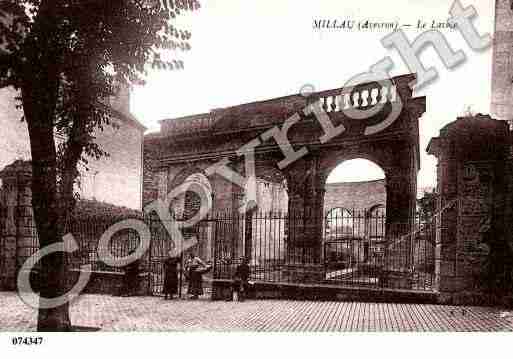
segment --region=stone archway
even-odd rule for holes
[[[372,161],[358,158],[357,159],[345,160],[338,164],[330,173],[326,181],[324,197],[324,208],[325,214],[323,236],[323,255],[325,268],[334,271],[343,268],[347,270],[356,269],[360,266],[372,262],[383,253],[383,240],[385,232],[386,214],[377,209],[386,205],[386,195],[385,174],[382,168]]]
[[[178,221],[186,221],[197,215],[200,210],[200,207],[206,205],[201,202],[205,200],[197,193],[201,191],[202,195],[212,199],[214,195],[213,188],[209,180],[201,169],[197,167],[187,167],[180,172],[173,180],[170,188],[174,189],[182,185],[184,186],[184,191],[171,201],[171,209]],[[200,257],[207,261],[213,260],[213,233],[214,229],[212,225],[209,221],[203,221],[189,228],[182,228],[182,234],[185,240],[193,238],[197,241],[197,245],[192,248]],[[194,190],[190,189],[195,186]]]
[[[196,189],[213,199],[215,194],[214,188],[211,182],[200,167],[196,166],[188,166],[181,169],[169,182],[167,186],[171,191],[183,185],[185,190],[178,194],[171,202],[171,206],[170,210],[178,217],[192,217],[197,211],[199,209],[198,196],[195,191],[187,191],[189,187],[197,185]]]
[[[352,158],[367,158],[378,164],[385,171],[387,199],[385,204],[387,217],[386,229],[387,235],[399,234],[409,230],[415,210],[417,172],[419,168],[419,119],[425,111],[426,98],[414,96],[409,84],[416,78],[413,73],[383,81],[370,82],[351,87],[318,92],[306,97],[299,94],[215,110],[210,113],[163,121],[161,134],[149,138],[146,144],[159,154],[158,165],[169,174],[186,163],[202,164],[227,163],[241,176],[246,175],[246,165],[263,160],[280,169],[286,179],[288,196],[288,215],[295,219],[287,222],[286,263],[291,272],[295,272],[294,265],[307,277],[322,278],[322,254],[324,185],[329,172],[341,161]],[[220,199],[214,201],[234,218],[238,218],[240,205],[244,200],[244,189],[225,179],[215,178],[215,185]],[[240,226],[236,223],[228,234],[234,240],[240,240]],[[369,113],[365,118],[353,117],[354,109]],[[288,277],[287,280],[303,282],[303,277]]]
[[[184,217],[189,218],[193,217],[199,210],[201,205],[201,198],[196,192],[187,190],[184,195],[183,199],[184,201],[182,211]],[[212,198],[213,192],[210,182],[206,176],[202,172],[198,172],[188,176],[184,181],[183,184],[189,188],[193,186],[197,185],[204,189],[205,195]]]
[[[348,148],[325,151],[320,158],[319,171],[319,185],[324,187],[330,173],[342,162],[359,158],[365,159],[372,162],[381,168],[385,174],[386,192],[386,199],[385,208],[387,215],[387,232],[392,233],[402,229],[398,227],[407,227],[414,215],[416,206],[417,176],[418,168],[417,157],[418,143],[412,143],[408,141],[395,141],[372,144],[358,145]]]
[[[322,258],[322,249],[325,184],[329,175],[337,165],[344,161],[359,158],[366,159],[373,162],[384,170],[386,185],[386,236],[398,236],[411,232],[416,208],[417,174],[419,168],[418,159],[418,142],[409,136],[398,137],[365,142],[357,142],[350,145],[333,146],[318,149],[296,163],[286,170],[289,181],[289,207],[300,213],[306,219],[290,231],[296,234],[294,240],[289,242],[289,248],[296,247],[295,252],[307,253],[308,261],[314,263],[320,263]]]

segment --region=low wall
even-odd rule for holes
[[[122,294],[123,287],[124,273],[108,271],[91,271],[89,281],[81,294],[97,294],[118,295]],[[134,294],[142,296],[146,295],[150,295],[150,274],[144,272],[139,274],[137,287]],[[77,283],[79,276],[83,271],[79,269],[70,269],[66,278],[66,290],[69,290]],[[39,292],[40,276],[38,270],[33,270],[30,276],[30,280],[32,288],[35,292]]]
[[[424,292],[408,290],[397,290],[362,288],[345,288],[334,285],[317,285],[286,283],[271,283],[259,282],[257,281],[249,287],[245,297],[249,299],[278,299],[301,300],[328,300],[351,301],[388,302],[419,303],[438,303],[438,295],[434,292]],[[231,280],[212,280],[212,300],[228,300],[232,298]]]
[[[87,294],[101,294],[118,295],[122,294],[124,273],[105,271],[90,271],[91,276],[86,287],[85,288],[82,293]],[[135,294],[136,295],[150,295],[150,282],[149,284],[150,277],[149,273],[139,273],[137,288]],[[70,270],[70,277],[69,282],[73,284],[77,282],[80,274],[83,270],[74,269],[76,270]]]

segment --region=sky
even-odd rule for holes
[[[341,87],[353,76],[364,71],[388,55],[394,62],[393,76],[410,72],[396,51],[384,47],[380,41],[391,30],[358,31],[313,29],[313,19],[394,21],[416,25],[419,19],[431,25],[432,21],[443,22],[448,19],[452,0],[401,0],[387,1],[365,0],[352,1],[320,0],[316,1],[280,0],[239,1],[233,0],[203,0],[201,10],[179,21],[192,31],[191,52],[177,55],[185,60],[185,69],[180,71],[153,71],[148,76],[146,86],[133,88],[131,110],[137,118],[152,130],[158,130],[158,120],[206,112],[212,109],[298,93],[303,84],[312,84],[317,91]],[[430,138],[437,136],[440,128],[453,121],[470,106],[474,112],[490,113],[491,48],[480,53],[473,52],[457,30],[442,30],[454,50],[463,50],[468,60],[454,70],[447,70],[433,49],[428,47],[420,56],[426,66],[435,66],[439,73],[439,79],[413,94],[417,96],[427,96],[426,112],[420,121],[421,167],[418,182],[420,188],[434,186],[436,182],[436,159],[424,153]],[[353,161],[335,170],[329,181],[374,179],[384,177],[381,170],[363,161]],[[493,32],[494,0],[461,0],[464,6],[474,6],[479,16],[473,21],[480,34]],[[405,33],[411,41],[422,32],[414,26]]]

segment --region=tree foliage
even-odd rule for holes
[[[437,204],[438,195],[434,190],[431,192],[425,191],[422,198],[417,199],[417,203],[418,213],[422,221],[430,221],[436,212],[436,208]]]
[[[50,121],[56,135],[68,139],[58,147],[61,170],[68,171],[78,155],[73,149],[75,145],[83,146],[86,155],[95,158],[106,154],[94,143],[94,130],[111,124],[108,108],[101,105],[108,98],[116,95],[117,86],[144,82],[143,78],[150,63],[153,68],[166,69],[183,69],[183,61],[176,59],[166,60],[162,50],[190,50],[191,31],[176,28],[171,21],[185,11],[196,10],[199,6],[198,1],[96,0],[0,0],[0,62],[0,87],[11,86],[21,91],[24,107],[30,100],[35,107],[41,104],[50,106],[51,114],[37,120]],[[35,86],[45,82],[45,96],[23,94],[23,89],[31,85]]]
[[[87,163],[88,158],[97,158],[107,155],[95,141],[95,132],[112,125],[108,102],[109,98],[116,95],[119,87],[142,83],[149,65],[161,69],[182,69],[184,63],[176,58],[167,59],[168,50],[190,50],[191,32],[176,27],[176,18],[182,14],[200,8],[197,0],[0,0],[0,88],[13,86],[17,91],[29,133],[32,162],[32,206],[41,247],[61,241],[65,223],[75,204],[73,189],[78,176],[78,163]],[[65,265],[63,254],[54,254],[43,257],[42,268],[46,275],[40,295],[49,298],[62,295],[60,285]],[[70,326],[67,305],[58,308],[39,311],[38,329],[43,330],[67,330]]]

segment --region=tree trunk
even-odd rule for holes
[[[58,205],[56,149],[54,140],[53,125],[53,112],[50,104],[42,105],[47,99],[43,91],[27,87],[22,90],[24,114],[27,122],[31,148],[32,166],[32,204],[40,248],[62,241],[63,229],[64,227],[60,217]],[[41,285],[40,296],[44,298],[54,298],[60,296],[64,293],[65,265],[65,255],[61,252],[46,255],[41,261]],[[45,309],[39,308],[37,331],[69,331],[71,327],[68,303],[55,308]]]
[[[35,65],[27,68],[23,75],[23,79],[21,89],[24,115],[27,123],[29,135],[32,161],[32,204],[40,248],[61,242],[64,228],[59,203],[57,181],[57,154],[54,136],[55,109],[57,105],[59,86],[59,66],[60,52],[55,34],[57,29],[58,8],[63,0],[45,0],[41,3],[32,28],[25,45],[28,62]],[[42,257],[41,264],[40,297],[45,298],[56,298],[65,293],[65,255],[62,251]],[[37,330],[42,331],[69,331],[71,327],[69,315],[69,307],[67,303],[58,307],[47,309],[39,308]]]

